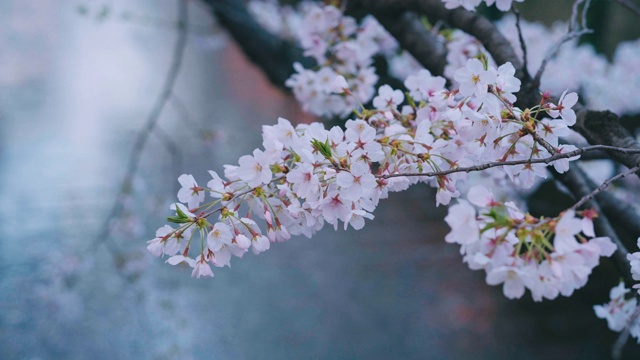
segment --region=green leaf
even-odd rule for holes
[[[188,216],[179,208],[181,207],[176,206],[176,212],[178,215],[178,217],[183,218],[187,218],[188,220]]]
[[[332,157],[331,147],[328,139],[324,142],[322,142],[316,139],[312,139],[311,143],[314,149],[321,153],[326,159],[331,159]]]
[[[167,221],[170,222],[180,224],[189,222],[189,218],[182,218],[178,216],[169,216],[171,217],[167,217]]]

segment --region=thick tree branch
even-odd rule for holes
[[[468,11],[460,8],[451,10],[445,8],[441,0],[348,0],[346,9],[347,13],[357,13],[368,12],[377,17],[398,14],[408,11],[445,21],[451,26],[459,29],[477,38],[491,54],[499,65],[510,61],[516,69],[518,78],[522,76],[520,60],[508,41],[497,29],[493,23],[478,13]]]
[[[285,89],[284,83],[294,72],[293,63],[298,62],[302,63],[305,68],[313,67],[314,60],[304,56],[302,50],[295,44],[280,38],[268,32],[258,24],[248,12],[242,0],[203,0],[210,8],[222,26],[226,28],[235,41],[242,49],[245,55],[255,64],[259,66],[273,84]]]
[[[573,128],[586,138],[589,143],[594,144],[601,144],[632,149],[640,149],[640,145],[636,140],[620,123],[617,115],[609,111],[595,111],[579,110],[577,116],[577,121]],[[628,154],[614,153],[608,152],[613,159],[630,168],[635,166],[640,163],[640,154]],[[640,171],[635,173],[640,177]]]
[[[540,97],[538,87],[533,82],[528,73],[524,71],[522,63],[509,42],[497,29],[491,21],[476,12],[472,12],[459,8],[451,10],[445,8],[441,0],[346,0],[346,12],[352,14],[370,13],[378,18],[396,16],[408,11],[446,22],[452,27],[459,29],[473,36],[480,41],[498,64],[511,63],[516,70],[515,76],[522,81],[521,91],[517,94],[518,101],[516,105],[523,108],[527,107],[527,104],[538,104]],[[416,53],[420,50],[405,47],[411,54]],[[418,42],[409,46],[419,46]],[[424,65],[425,61],[419,60]]]
[[[397,39],[401,47],[406,50],[419,62],[434,75],[443,75],[446,62],[446,48],[443,42],[438,39],[437,35],[428,30],[416,14],[408,12],[395,16],[390,16],[378,15],[377,19],[385,28],[389,33]]]

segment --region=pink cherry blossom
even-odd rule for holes
[[[204,188],[198,186],[195,180],[192,175],[182,174],[178,179],[178,180],[182,187],[178,193],[178,198],[182,203],[187,203],[189,209],[197,209],[200,203],[204,201],[205,193]]]
[[[253,156],[248,155],[242,156],[239,160],[238,176],[250,186],[255,187],[260,185],[269,183],[272,177],[272,173],[269,167],[268,159],[264,152],[258,149],[254,149]]]
[[[466,67],[460,69],[455,73],[454,78],[459,84],[460,88],[460,94],[464,96],[469,96],[473,95],[482,100],[486,95],[488,91],[488,85],[495,81],[495,74],[486,70],[483,64],[477,59],[474,58],[467,61]]]
[[[395,110],[399,104],[400,104],[404,101],[404,97],[403,93],[399,90],[394,90],[388,85],[384,85],[379,88],[378,96],[373,99],[373,104],[376,109],[384,109]]]
[[[576,116],[575,112],[571,108],[576,104],[578,100],[578,96],[575,92],[569,93],[565,90],[561,96],[558,104],[549,111],[550,115],[555,118],[559,116],[565,121],[568,126],[574,125],[576,121]]]
[[[486,280],[487,284],[492,285],[496,285],[503,284],[503,292],[506,297],[510,299],[521,298],[525,291],[525,282],[529,280],[529,275],[521,269],[515,266],[501,266],[491,270],[487,273]]]
[[[201,276],[206,277],[213,277],[214,275],[209,264],[206,260],[206,258],[202,255],[200,255],[196,261],[195,265],[192,272],[191,276],[196,278],[200,278]]]
[[[579,245],[575,237],[580,231],[582,227],[581,221],[575,217],[574,211],[567,211],[559,220],[555,227],[554,250],[559,254],[566,254],[577,249]]]

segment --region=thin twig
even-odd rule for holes
[[[180,119],[182,121],[188,122],[191,126],[186,127],[193,132],[196,137],[201,138],[210,130],[204,127],[193,118],[183,100],[174,92],[171,97],[171,104],[176,112],[177,112]]]
[[[528,69],[528,56],[527,47],[524,38],[521,26],[521,18],[519,10],[515,6],[512,6],[512,11],[514,12],[516,19],[516,26],[518,33],[519,40],[521,49],[523,53],[523,61],[522,70],[524,74],[525,78],[529,78],[530,76]]]
[[[591,0],[587,0],[584,6],[582,14],[582,23],[581,25],[583,29],[587,29],[587,14],[591,4]]]
[[[172,92],[182,61],[186,44],[188,15],[187,6],[187,0],[177,0],[178,14],[178,36],[174,47],[171,66],[168,71],[164,86],[148,116],[145,125],[139,130],[137,138],[131,151],[124,179],[123,179],[119,193],[113,206],[105,221],[97,238],[93,245],[94,249],[110,238],[110,229],[109,225],[112,220],[120,215],[123,209],[123,201],[125,196],[130,190],[133,178],[138,168],[142,151],[146,144],[150,134],[154,129]]]
[[[586,14],[590,5],[590,0],[584,1],[586,0],[576,0],[573,5],[571,18],[569,22],[568,32],[560,40],[547,50],[547,52],[533,80],[534,84],[538,85],[548,63],[558,52],[563,44],[569,41],[579,37],[585,34],[592,33],[593,30],[586,28]],[[582,21],[581,25],[578,24],[579,8],[582,3],[585,3],[582,10]]]
[[[598,202],[590,200],[585,204],[589,207],[593,209],[600,215],[594,219],[594,230],[600,236],[608,236],[616,246],[616,250],[610,258],[616,267],[624,281],[627,287],[631,287],[634,283],[631,273],[631,267],[627,257],[629,251],[620,239],[608,220],[607,215],[603,213]],[[561,174],[552,170],[552,173],[556,179],[560,181],[573,195],[577,199],[589,194],[593,190],[589,186],[588,177],[579,167],[572,164],[567,172]]]
[[[554,155],[559,153],[557,149],[552,146],[549,142],[544,139],[537,133],[533,131],[530,131],[529,134],[531,135],[535,142],[539,144],[545,148],[550,154]]]
[[[630,329],[639,318],[640,316],[640,307],[636,307],[636,309],[630,318],[626,326],[617,339],[612,348],[612,358],[616,360],[620,359],[622,355],[622,351],[624,347],[628,341],[630,333]]]
[[[157,125],[154,129],[154,133],[158,136],[165,146],[171,157],[172,171],[170,175],[173,177],[178,175],[181,168],[182,158],[182,153],[179,147],[176,142],[172,139],[170,135],[168,134]],[[174,191],[176,194],[179,190],[180,186],[178,182],[173,181],[174,185]]]
[[[590,193],[584,196],[577,202],[573,206],[568,209],[574,210],[581,206],[586,202],[592,199],[594,196],[603,191],[607,188],[614,182],[629,175],[634,173],[640,169],[640,163],[634,167],[624,172],[618,174],[606,180],[599,186]]]
[[[565,153],[558,153],[552,146],[549,152],[555,154],[547,158],[533,159],[529,159],[506,161],[500,161],[490,162],[473,166],[453,168],[446,170],[421,173],[409,173],[393,174],[377,175],[377,178],[386,179],[396,177],[401,177],[405,176],[412,177],[423,177],[444,176],[452,173],[465,172],[473,172],[485,170],[491,168],[502,166],[509,166],[530,164],[543,163],[548,164],[554,161],[578,156],[586,152],[606,150],[624,153],[640,153],[640,149],[629,149],[603,145],[594,145],[581,148]],[[547,142],[542,142],[545,143],[550,146]]]

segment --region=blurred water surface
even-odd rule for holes
[[[614,279],[596,281],[571,299],[536,305],[529,300],[507,301],[499,289],[486,286],[482,274],[466,269],[455,247],[442,241],[448,229],[442,222],[443,209],[435,209],[432,195],[423,187],[393,196],[375,211],[376,219],[359,232],[325,229],[312,239],[296,238],[287,243],[274,245],[268,253],[233,261],[233,268],[218,270],[214,279],[192,280],[187,269],[175,269],[146,254],[145,243],[169,213],[167,206],[174,197],[177,176],[186,171],[206,182],[206,169],[218,170],[260,145],[261,124],[274,123],[279,115],[295,121],[305,119],[291,99],[268,86],[260,74],[249,66],[237,49],[214,30],[206,8],[194,1],[189,3],[191,30],[175,92],[178,96],[163,113],[158,126],[170,139],[154,135],[147,146],[121,221],[112,223],[114,241],[94,246],[98,233],[118,191],[132,144],[163,85],[175,39],[175,1],[10,1],[0,2],[0,302],[0,359],[178,359],[201,358],[238,359],[415,359],[606,358],[615,337],[592,313],[591,305],[604,302]]]

